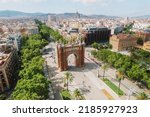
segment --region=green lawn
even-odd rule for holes
[[[61,94],[64,100],[71,100],[71,95],[69,91],[67,90],[63,90],[62,89]]]
[[[124,95],[124,92],[120,89],[118,88],[120,87],[118,87],[108,79],[106,78],[102,81],[106,82],[104,83],[107,84],[114,92],[120,96]]]

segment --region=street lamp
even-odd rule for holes
[[[127,100],[130,100],[130,98],[134,91],[131,89],[128,90],[128,95]]]
[[[97,74],[98,78],[100,77],[99,72],[99,68],[98,70],[98,76]]]

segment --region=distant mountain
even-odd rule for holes
[[[117,16],[113,16],[99,15],[86,15],[78,13],[79,14],[75,13],[68,13],[56,14],[50,13],[52,14],[40,13],[27,13],[18,11],[8,10],[2,10],[4,11],[0,11],[0,17],[5,17],[3,18],[7,17],[5,18],[20,17],[29,17],[42,16],[47,17],[48,15],[53,16],[55,16],[61,18],[75,18],[79,16],[82,18],[119,18]]]
[[[47,14],[41,13],[27,13],[18,11],[4,10],[2,11],[0,11],[0,17],[22,17],[35,16],[45,15]]]
[[[117,16],[113,16],[101,15],[90,15],[90,17],[95,18],[120,18]]]
[[[63,13],[61,14],[50,14],[50,15],[62,18],[75,18],[79,16],[81,17],[79,18],[120,18],[116,16],[99,15],[88,15],[73,13]]]
[[[78,14],[77,16],[77,13],[63,13],[61,14],[55,14],[56,17],[65,18],[77,18],[79,16],[82,18],[87,18],[87,16],[83,14]]]
[[[150,15],[145,15],[141,16],[137,16],[133,18],[139,18],[142,19],[140,18],[145,19],[150,18]]]

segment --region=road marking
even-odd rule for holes
[[[109,92],[104,89],[102,89],[102,91],[106,97],[110,100],[114,100],[114,98],[108,93]]]

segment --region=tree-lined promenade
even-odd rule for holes
[[[149,89],[150,89],[150,75],[148,69],[147,71],[147,67],[145,67],[138,62],[133,58],[133,56],[130,57],[130,56],[123,55],[115,52],[113,52],[107,49],[103,49],[96,51],[97,50],[92,51],[92,55],[99,60],[104,62],[117,69],[117,70],[121,70],[125,76],[131,80],[137,81],[142,83],[143,84]]]
[[[46,39],[50,39],[48,38],[51,37],[55,40],[53,41],[57,41],[61,43],[66,44],[67,42],[66,38],[65,40],[64,38],[58,31],[51,28],[47,26],[43,23],[37,20],[34,21],[38,24],[38,25],[40,32],[41,36]]]
[[[43,70],[44,59],[42,57],[42,48],[46,46],[48,43],[47,39],[49,38],[49,31],[45,30],[45,29],[44,25],[40,22],[38,22],[40,33],[41,34],[30,35],[32,36],[27,36],[23,37],[23,40],[21,52],[21,69],[19,73],[20,80],[19,80],[11,97],[11,99],[18,100],[31,100],[44,99],[48,99],[49,87],[49,81],[45,78]]]
[[[49,43],[44,39],[41,38],[43,37],[39,34],[35,35],[33,35],[28,37],[24,37],[23,40],[23,44],[21,52],[21,63],[22,61],[21,69],[19,73],[20,80],[18,82],[12,95],[12,99],[17,100],[28,100],[43,99],[47,99],[48,97],[48,93],[49,83],[45,77],[43,72],[43,68],[44,60],[42,57],[42,53],[41,49],[46,45]]]
[[[19,75],[20,79],[17,84],[12,94],[11,99],[18,100],[31,100],[44,99],[48,99],[49,87],[49,81],[45,78],[43,70],[44,59],[42,57],[42,48],[46,46],[48,43],[48,41],[50,38],[51,37],[56,41],[66,44],[68,42],[62,37],[64,36],[60,35],[58,31],[53,30],[53,29],[46,26],[45,24],[38,20],[35,20],[35,21],[38,26],[39,30],[39,34],[37,34],[29,36],[24,36],[23,39],[22,47],[21,52],[21,70],[19,71]]]

